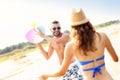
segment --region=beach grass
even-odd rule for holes
[[[4,61],[17,58],[21,56],[24,56],[29,53],[35,51],[39,49],[36,47],[31,49],[26,50],[22,50],[18,52],[7,55],[4,55],[0,57],[0,62],[4,62]],[[44,48],[49,44],[45,43],[41,45],[44,47]]]

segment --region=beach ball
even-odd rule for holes
[[[27,40],[31,43],[34,43],[35,44],[40,42],[44,39],[38,35],[36,31],[36,29],[41,30],[45,35],[45,30],[44,26],[40,25],[38,26],[37,26],[33,28],[32,27],[29,31],[28,29],[28,33],[27,31],[25,36]]]
[[[35,29],[41,30],[43,34],[45,34],[45,30],[44,26],[40,25],[39,25],[35,27],[37,28]]]

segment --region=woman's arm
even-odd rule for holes
[[[115,62],[118,62],[118,57],[113,47],[111,42],[110,41],[110,40],[106,34],[105,35],[105,39],[106,47],[112,58]]]

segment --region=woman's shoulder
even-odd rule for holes
[[[73,40],[70,40],[66,45],[65,49],[68,51],[70,52],[68,53],[73,53],[74,49],[74,44]]]
[[[96,32],[101,35],[106,35],[106,33],[104,32]]]
[[[70,40],[66,45],[68,47],[72,47],[74,42],[72,41],[74,40]]]
[[[103,32],[98,32],[96,33],[100,36],[101,40],[105,42],[108,41],[109,38],[107,34]]]
[[[104,32],[98,32],[96,33],[102,37],[106,37],[108,35]]]

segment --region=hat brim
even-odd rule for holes
[[[89,22],[89,20],[87,19],[85,19],[79,22],[75,22],[71,23],[71,26],[75,26],[83,24]]]

